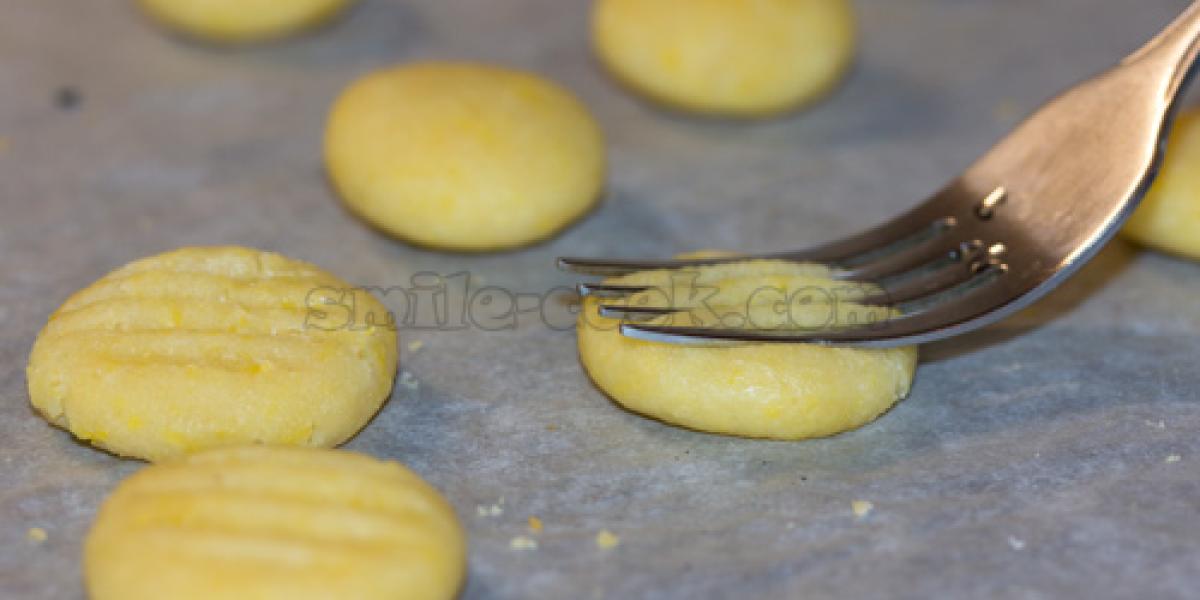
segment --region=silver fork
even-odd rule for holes
[[[672,269],[756,259],[820,262],[833,266],[836,279],[876,282],[883,291],[864,302],[897,307],[902,315],[876,324],[808,331],[779,329],[732,329],[651,323],[633,316],[671,311],[614,305],[601,307],[605,316],[626,316],[619,331],[629,337],[670,343],[709,344],[777,342],[886,347],[923,343],[963,334],[1001,320],[1045,295],[1085,264],[1113,236],[1145,194],[1156,173],[1179,97],[1191,76],[1200,48],[1200,4],[1197,0],[1153,40],[1113,68],[1070,89],[1043,106],[957,178],[916,208],[866,232],[802,251],[706,260],[632,260],[559,258],[560,268],[596,275],[615,275],[651,269]],[[640,290],[635,287],[584,283],[578,287],[582,296],[620,297]]]

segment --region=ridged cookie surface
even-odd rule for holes
[[[334,446],[346,440],[365,424],[389,395],[397,363],[396,332],[388,325],[386,309],[368,293],[355,289],[320,268],[276,254],[238,247],[183,248],[131,263],[72,296],[52,315],[34,345],[27,372],[31,403],[44,417],[86,441],[121,455],[156,461],[203,448],[244,443]]]
[[[102,506],[86,541],[84,561],[88,591],[93,600],[187,599],[406,599],[415,600],[452,598],[464,574],[465,540],[452,509],[433,488],[403,466],[346,451],[280,447],[241,447],[206,451],[145,468],[123,482]]]

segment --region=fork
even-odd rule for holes
[[[674,269],[759,259],[823,263],[832,266],[832,278],[876,283],[880,292],[858,302],[895,307],[899,316],[872,324],[808,331],[792,329],[743,329],[673,325],[633,318],[677,310],[614,305],[600,307],[604,316],[624,317],[619,332],[628,337],[661,342],[700,345],[776,342],[868,347],[892,347],[930,342],[970,332],[1001,320],[1044,296],[1084,265],[1108,242],[1144,197],[1157,172],[1174,113],[1200,51],[1200,4],[1198,0],[1146,45],[1110,69],[1069,89],[1047,103],[927,201],[886,223],[856,235],[805,250],[714,259],[674,260],[559,258],[560,268],[591,275],[618,275],[643,270]],[[622,297],[645,289],[633,286],[580,283],[580,296]]]

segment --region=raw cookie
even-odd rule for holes
[[[549,237],[586,212],[599,195],[605,168],[604,144],[600,130],[583,105],[564,89],[534,75],[490,66],[455,63],[419,63],[376,72],[351,85],[336,102],[328,124],[325,149],[329,174],[342,198],[352,210],[380,228],[410,242],[445,249],[477,251],[513,248]]]
[[[1124,237],[1153,248],[1194,259],[1200,259],[1200,171],[1197,167],[1200,162],[1200,109],[1193,108],[1177,117],[1159,175],[1148,194],[1122,231]]]
[[[597,0],[593,15],[593,43],[598,56],[614,75],[633,89],[661,102],[695,112],[729,116],[761,116],[789,110],[826,94],[842,77],[853,59],[855,42],[855,18],[848,0]]]
[[[289,600],[334,598],[436,600],[453,598],[465,571],[465,539],[453,511],[438,492],[405,467],[347,451],[275,447],[240,447],[205,451],[177,460],[147,467],[122,482],[101,507],[84,545],[86,587],[92,600],[255,598]]]
[[[134,262],[111,273],[68,299],[50,318],[34,345],[27,372],[31,403],[47,420],[72,432],[76,437],[118,454],[155,461],[208,447],[252,442],[320,446],[338,445],[360,430],[389,395],[397,364],[397,334],[388,321],[388,312],[376,299],[314,266],[276,254],[238,247],[183,248]]]
[[[705,431],[750,437],[797,439],[825,436],[856,428],[877,417],[909,392],[917,360],[916,347],[884,350],[835,348],[804,344],[763,344],[722,347],[695,347],[643,341],[620,336],[617,321],[595,315],[600,299],[586,298],[578,325],[579,349],[582,362],[595,383],[625,408],[674,424]],[[612,279],[610,283],[653,287],[626,300],[632,305],[690,307],[692,311],[658,319],[684,325],[819,328],[839,324],[876,322],[892,315],[886,308],[857,306],[853,300],[873,291],[871,286],[834,281],[825,267],[774,261],[756,261],[673,271],[642,272]]]
[[[322,24],[340,13],[350,4],[352,0],[138,0],[143,9],[158,21],[173,29],[189,36],[210,41],[230,43],[259,41],[281,37]]]

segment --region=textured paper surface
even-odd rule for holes
[[[0,598],[81,598],[80,545],[88,524],[104,494],[139,466],[78,444],[30,411],[22,371],[36,331],[68,294],[129,260],[182,245],[236,243],[271,249],[320,264],[356,284],[407,286],[416,272],[471,273],[486,283],[536,295],[573,280],[553,268],[556,255],[665,255],[696,248],[783,249],[807,245],[875,223],[933,191],[1051,93],[1129,52],[1186,5],[1182,0],[1020,2],[927,0],[861,0],[861,59],[846,86],[813,110],[779,120],[747,124],[691,119],[651,108],[612,84],[589,57],[586,2],[554,0],[365,1],[345,19],[308,37],[267,47],[219,50],[162,35],[122,0],[5,0],[0,30]],[[350,448],[406,462],[442,490],[457,508],[472,540],[466,598],[715,597],[1187,597],[1200,585],[1200,303],[1200,266],[1116,243],[1060,291],[1007,323],[969,338],[927,347],[912,396],[869,427],[832,439],[792,444],[730,439],[671,428],[620,410],[591,386],[576,361],[573,332],[550,329],[526,312],[515,331],[402,332],[404,384]],[[378,235],[342,210],[328,189],[319,159],[324,115],[340,88],[371,68],[430,57],[483,59],[533,70],[562,82],[590,105],[608,133],[612,170],[609,193],[596,211],[556,240],[520,252],[474,256],[421,251]],[[63,85],[79,92],[76,107],[55,105]],[[620,544],[604,551],[595,542],[601,529],[617,534]],[[873,506],[861,519],[851,505],[858,499]],[[541,519],[541,533],[529,531],[529,516]]]

